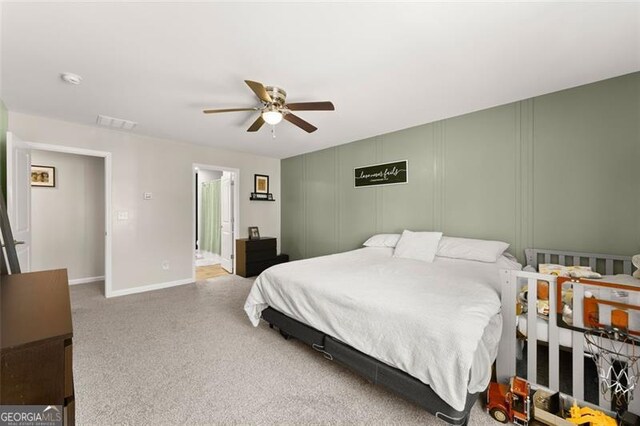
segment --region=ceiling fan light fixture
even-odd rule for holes
[[[275,125],[281,122],[283,117],[283,115],[280,111],[274,110],[267,110],[262,113],[262,117],[266,123],[271,125]]]
[[[259,82],[249,80],[245,80],[245,82],[261,102],[260,106],[239,108],[206,109],[202,112],[206,114],[212,114],[229,112],[250,111],[259,111],[260,114],[247,130],[247,132],[257,132],[266,123],[272,126],[271,131],[275,136],[275,125],[279,123],[284,119],[293,125],[309,133],[315,132],[317,128],[311,124],[291,112],[295,111],[334,111],[335,108],[332,102],[326,101],[286,103],[286,93],[283,89],[273,86],[265,86]]]

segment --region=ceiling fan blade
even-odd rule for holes
[[[329,101],[323,101],[319,102],[313,102],[291,103],[284,106],[292,111],[331,111],[335,110],[334,105]]]
[[[309,133],[311,133],[317,130],[317,128],[294,114],[288,113],[289,114],[284,114],[283,118],[288,121],[304,130]]]
[[[265,122],[261,115],[259,115],[257,119],[254,122],[247,130],[247,132],[255,132],[259,130]]]
[[[274,102],[270,96],[267,92],[263,84],[255,81],[245,80],[245,82],[257,96],[260,100],[264,102],[269,103]]]
[[[259,109],[259,108],[254,107],[252,108],[239,108],[219,109],[213,109],[203,110],[203,113],[207,114],[218,113],[230,112],[247,111],[255,111]]]

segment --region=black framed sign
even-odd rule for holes
[[[354,184],[356,188],[363,187],[384,185],[403,184],[408,182],[408,160],[402,160],[395,162],[380,164],[357,167],[354,170]]]

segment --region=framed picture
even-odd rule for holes
[[[252,240],[256,240],[260,239],[260,236],[258,227],[253,226],[248,228],[249,232],[249,239]]]
[[[31,187],[55,187],[55,167],[50,166],[31,165]]]
[[[269,177],[270,176],[266,175],[255,174],[254,177],[254,193],[261,194],[268,194],[269,192]]]
[[[356,167],[354,170],[354,187],[358,188],[374,186],[389,185],[404,184],[408,183],[408,160],[402,160],[389,163],[379,164]]]

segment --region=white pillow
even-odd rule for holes
[[[450,237],[443,237],[440,241],[436,256],[477,261],[491,263],[495,263],[510,245],[504,242]]]
[[[395,248],[393,257],[406,258],[420,260],[427,262],[433,262],[438,249],[438,245],[442,237],[442,232],[414,232],[406,230],[405,229]]]
[[[400,234],[378,234],[369,238],[363,245],[367,247],[396,247],[397,244],[401,236]]]

